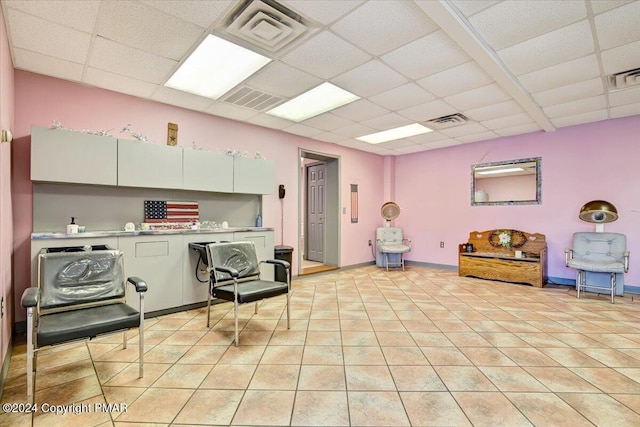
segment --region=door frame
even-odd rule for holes
[[[298,243],[298,274],[302,272],[303,248],[302,234],[305,231],[302,224],[306,219],[306,169],[303,160],[308,159],[324,162],[326,171],[325,194],[325,257],[325,265],[340,267],[341,241],[341,223],[340,219],[341,201],[340,184],[341,180],[340,171],[340,156],[299,148],[298,153]]]

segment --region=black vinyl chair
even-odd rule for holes
[[[212,297],[234,302],[235,338],[235,345],[239,346],[238,308],[240,304],[255,302],[255,313],[258,313],[258,304],[261,300],[286,294],[287,329],[290,328],[290,312],[289,303],[290,281],[289,277],[290,265],[286,260],[266,260],[258,263],[254,243],[249,241],[241,241],[239,242],[231,242],[211,243],[207,245],[208,264],[210,271],[210,285],[207,308],[207,327],[210,327],[210,307]],[[286,282],[261,280],[260,275],[260,266],[264,262],[286,270]]]
[[[139,295],[139,311],[126,304],[126,285],[123,272],[123,254],[116,250],[71,255],[65,253],[53,254],[40,254],[38,260],[38,287],[29,287],[22,293],[21,306],[27,310],[27,394],[28,402],[34,403],[35,377],[37,357],[37,351],[45,347],[83,339],[90,339],[102,334],[124,331],[123,348],[127,346],[127,329],[139,328],[139,378],[143,378],[144,324],[144,294],[147,290],[147,284],[138,277],[127,277],[127,282],[133,285]]]

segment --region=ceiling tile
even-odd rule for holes
[[[390,112],[386,109],[365,99],[361,99],[331,111],[333,114],[357,122],[381,116]]]
[[[30,1],[17,0],[2,0],[5,7],[13,8],[21,11],[70,28],[83,31],[89,33],[93,31],[98,14],[100,1],[90,0],[77,1],[73,2],[66,0]]]
[[[374,55],[381,55],[433,31],[438,27],[411,2],[388,0],[378,0],[365,3],[331,26],[332,30],[357,46]]]
[[[401,139],[390,141],[384,143],[378,144],[377,145],[384,148],[389,149],[395,150],[396,149],[406,147],[415,147],[419,144],[416,144],[407,139],[403,138],[404,139]]]
[[[378,130],[363,125],[359,123],[353,123],[343,127],[337,128],[332,130],[333,133],[349,137],[354,138],[374,133]]]
[[[491,140],[500,136],[491,131],[486,131],[488,132],[483,132],[464,136],[460,136],[456,138],[459,142],[463,143],[467,143],[480,141]]]
[[[14,48],[13,52],[14,64],[15,68],[24,70],[36,73],[50,75],[57,78],[74,81],[81,81],[84,68],[82,64],[64,60],[21,49]]]
[[[511,98],[495,83],[494,83],[475,89],[474,89],[455,95],[449,96],[444,98],[444,101],[461,111],[472,109],[500,102]]]
[[[558,104],[566,103],[572,101],[591,97],[605,93],[602,79],[599,77],[593,79],[565,86],[552,89],[534,94],[533,96],[540,106],[545,107]]]
[[[313,139],[319,140],[321,141],[333,143],[337,143],[346,139],[346,137],[329,132],[324,132],[322,133],[314,136]]]
[[[394,151],[395,151],[402,154],[410,154],[425,151],[425,147],[421,145],[413,144],[414,145],[399,148],[395,148]]]
[[[368,98],[373,102],[391,110],[394,111],[407,108],[430,101],[435,99],[435,96],[414,83],[409,83]]]
[[[256,125],[270,128],[275,129],[283,129],[291,126],[292,122],[291,121],[274,116],[265,114],[258,114],[246,120],[249,122]]]
[[[441,129],[440,132],[450,137],[458,138],[458,137],[477,134],[486,132],[489,130],[480,124],[476,123],[468,123],[466,124],[445,129]]]
[[[253,110],[237,106],[224,102],[215,102],[204,110],[206,112],[210,114],[235,120],[242,121],[246,121],[260,113]]]
[[[430,149],[443,148],[458,145],[461,143],[455,139],[451,138],[450,138],[422,145],[426,148]]]
[[[318,134],[322,133],[323,131],[318,129],[307,126],[297,123],[283,129],[286,132],[306,137],[311,137]]]
[[[87,67],[83,81],[88,84],[98,87],[143,98],[150,98],[153,93],[158,86],[155,84],[142,81],[90,67]]]
[[[449,138],[449,137],[437,131],[427,133],[423,134],[414,136],[407,139],[417,144],[431,144],[435,142],[444,140]]]
[[[303,16],[320,23],[324,25],[329,25],[345,15],[359,5],[363,3],[363,0],[316,0],[312,1],[304,0],[286,0],[281,2],[284,5]]]
[[[623,6],[601,14],[595,17],[596,32],[600,47],[603,50],[640,40],[640,2],[636,1]]]
[[[583,99],[562,104],[559,104],[543,108],[545,112],[550,118],[555,119],[568,116],[573,116],[577,114],[587,113],[600,110],[606,108],[606,101],[604,95]],[[553,121],[555,124],[555,120],[551,120]]]
[[[452,0],[451,2],[464,16],[469,17],[487,8],[500,2],[500,0]]]
[[[320,115],[319,115],[303,121],[301,123],[308,126],[326,131],[331,131],[331,130],[347,126],[353,123],[352,121],[338,116],[331,113],[325,113]]]
[[[361,124],[379,130],[385,130],[394,128],[406,125],[411,124],[411,120],[408,119],[396,113],[390,113],[385,115],[368,120],[362,121]]]
[[[477,121],[484,121],[503,117],[517,114],[523,111],[519,104],[512,100],[502,102],[470,110],[465,110],[464,114],[471,119]]]
[[[534,123],[527,124],[521,125],[500,129],[493,130],[495,133],[501,136],[509,136],[529,133],[543,130],[538,125]]]
[[[86,60],[91,40],[90,34],[38,18],[13,9],[9,9],[7,20],[11,28],[11,41],[14,47],[78,63],[82,63]]]
[[[610,108],[610,114],[612,118],[618,118],[630,116],[635,115],[640,115],[640,103],[633,104],[625,105]]]
[[[170,15],[159,10],[139,2],[128,1],[102,2],[96,31],[97,35],[122,44],[178,61],[182,59],[191,49],[196,42],[205,34],[202,28]]]
[[[415,121],[423,121],[460,112],[442,100],[436,100],[430,102],[398,111],[398,113],[406,117]]]
[[[199,0],[142,0],[143,3],[194,24],[204,28],[208,28],[228,12],[236,2],[232,0],[203,1]]]
[[[402,73],[412,79],[417,79],[437,73],[460,64],[467,62],[470,58],[462,49],[441,30],[439,30],[395,50],[381,57],[382,60]]]
[[[388,90],[406,83],[407,79],[386,65],[377,60],[373,60],[357,67],[333,79],[332,82],[343,89],[362,97],[366,97]]]
[[[113,42],[104,38],[98,37],[94,42],[92,55],[89,60],[89,65],[103,70],[145,81],[162,85],[170,73],[177,65],[175,61]]]
[[[611,49],[603,51],[601,55],[604,71],[607,75],[638,68],[640,67],[640,41],[638,41]]]
[[[162,86],[158,86],[157,90],[153,94],[151,98],[156,101],[198,111],[202,111],[203,110],[214,102],[214,100],[188,93]]]
[[[525,113],[512,115],[479,122],[484,126],[489,129],[493,130],[500,129],[522,125],[533,123],[533,121],[529,115]]]
[[[529,92],[533,93],[568,85],[577,82],[588,80],[592,78],[600,76],[598,60],[595,54],[594,54],[535,71],[519,76],[518,78],[522,84]]]
[[[576,1],[567,0],[553,3],[536,0],[521,0],[517,1],[505,1],[481,11],[469,19],[471,23],[487,43],[495,50],[499,50],[549,32],[586,18],[587,14],[584,0]]]
[[[474,61],[469,61],[465,63],[421,79],[416,82],[437,96],[442,97],[448,96],[456,94],[480,87],[493,82],[493,79]]]
[[[609,102],[611,106],[618,106],[637,103],[640,103],[640,86],[636,86],[628,89],[616,91],[609,94]]]
[[[634,1],[638,0],[599,0],[597,1],[591,1],[591,7],[594,14],[598,14],[617,7],[621,6],[625,4]]]
[[[322,83],[324,80],[299,70],[279,61],[276,61],[264,67],[246,81],[246,83],[257,89],[267,92],[267,93],[286,97],[294,97]]]
[[[290,52],[282,58],[283,61],[297,68],[324,79],[328,79],[351,69],[366,62],[370,59],[370,55],[361,50],[331,33],[327,31],[323,31],[305,43]]]
[[[558,127],[563,127],[606,120],[608,119],[608,115],[607,110],[603,109],[604,110],[593,111],[552,119],[553,124]]]
[[[590,27],[587,19],[579,22],[498,51],[500,57],[513,74],[519,75],[558,64],[570,60],[582,57],[593,52],[594,48]]]

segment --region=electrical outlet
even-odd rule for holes
[[[372,246],[372,242],[370,239],[368,242],[368,246]]]
[[[444,248],[444,243],[442,240],[440,243],[440,248]]]

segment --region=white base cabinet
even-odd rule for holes
[[[182,305],[182,259],[185,248],[183,244],[181,235],[153,235],[145,236],[119,237],[118,249],[124,252],[125,272],[126,276],[138,276],[148,284],[148,290],[145,295],[145,312],[161,310]],[[136,297],[129,291],[127,301],[134,308],[137,304]]]

